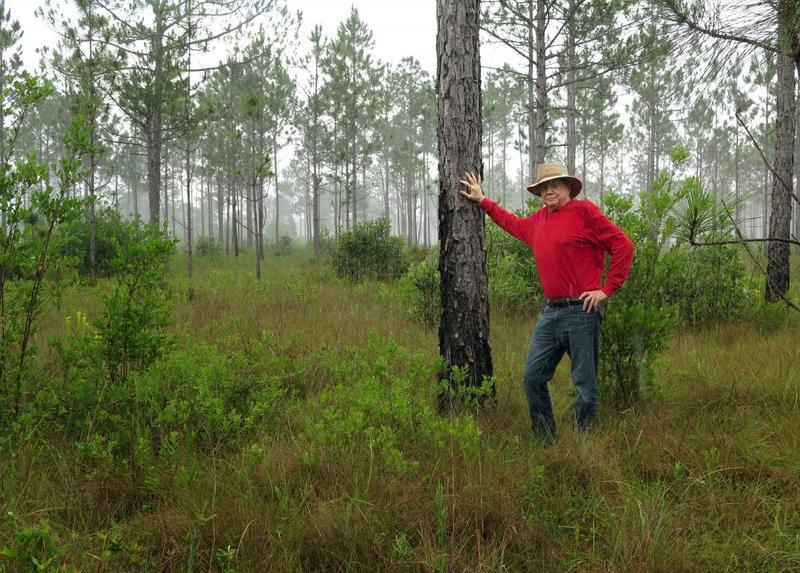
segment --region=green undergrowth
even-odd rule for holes
[[[438,415],[436,407],[438,361],[435,336],[392,304],[401,286],[393,283],[348,284],[299,252],[265,260],[262,282],[255,282],[253,258],[206,257],[195,261],[195,302],[184,301],[188,286],[181,257],[173,259],[165,295],[172,306],[169,333],[173,345],[148,367],[130,374],[130,393],[114,396],[137,403],[138,423],[75,425],[81,396],[59,397],[58,360],[51,360],[52,392],[38,397],[37,409],[21,420],[0,454],[0,571],[794,571],[800,566],[800,434],[795,430],[800,408],[800,358],[795,348],[800,330],[794,322],[778,319],[767,330],[740,324],[677,334],[653,369],[657,391],[623,412],[604,408],[595,433],[579,437],[570,425],[569,363],[561,364],[551,387],[561,435],[554,445],[545,449],[531,442],[520,376],[534,317],[497,313],[491,321],[498,403],[481,414]],[[44,321],[41,337],[64,333],[64,316],[87,313],[87,325],[103,312],[84,288],[71,290]],[[118,404],[107,412],[127,412]]]

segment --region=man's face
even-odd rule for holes
[[[541,184],[540,189],[540,196],[546,207],[551,211],[559,209],[571,200],[570,193],[570,188],[566,181],[562,179],[555,179]]]

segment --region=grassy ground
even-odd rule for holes
[[[800,351],[800,328],[786,323],[766,331],[743,323],[675,337],[658,368],[658,385],[647,400],[623,413],[604,408],[597,430],[588,439],[577,435],[570,425],[571,396],[568,363],[561,364],[551,387],[561,430],[557,443],[546,450],[530,442],[520,373],[535,317],[494,314],[491,336],[498,386],[498,403],[477,421],[469,416],[442,418],[434,412],[437,336],[405,318],[395,285],[350,285],[334,280],[324,268],[299,256],[267,259],[261,284],[254,281],[251,258],[199,260],[196,266],[196,302],[183,302],[187,285],[177,261],[173,271],[175,332],[179,335],[178,357],[161,368],[159,376],[193,384],[193,368],[218,355],[221,365],[243,355],[237,373],[270,383],[283,391],[256,425],[227,439],[210,425],[188,442],[179,434],[143,467],[133,470],[98,456],[86,456],[73,444],[36,427],[1,464],[0,547],[22,544],[19,535],[52,544],[53,571],[800,571]],[[91,291],[69,292],[62,306],[49,313],[40,338],[63,329],[64,314],[97,310]],[[0,571],[17,571],[11,560],[0,557]]]

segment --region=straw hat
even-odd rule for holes
[[[536,181],[527,187],[528,191],[540,197],[540,189],[537,189],[540,185],[548,181],[559,179],[564,179],[570,188],[570,197],[573,198],[577,196],[582,189],[582,182],[579,178],[569,175],[566,166],[562,164],[550,163],[542,163],[537,166]]]

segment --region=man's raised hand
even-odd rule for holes
[[[465,175],[466,180],[459,181],[466,187],[467,191],[461,190],[459,191],[461,195],[473,202],[480,203],[484,198],[481,188],[482,181],[480,175],[475,176],[471,172],[467,172]]]

